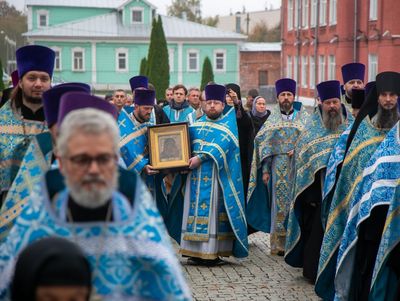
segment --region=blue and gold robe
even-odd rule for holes
[[[290,206],[285,249],[285,261],[290,265],[296,267],[303,267],[304,261],[304,249],[305,245],[304,238],[302,234],[301,223],[302,217],[304,213],[302,209],[303,204],[299,200],[302,195],[311,187],[322,192],[321,180],[323,176],[322,174],[326,167],[331,153],[336,143],[340,136],[349,125],[349,121],[350,116],[348,111],[345,112],[346,118],[336,131],[329,130],[324,126],[320,109],[317,107],[304,130],[295,149],[295,157],[296,173],[293,200]],[[317,195],[314,196],[316,203],[321,201]],[[318,265],[318,258],[313,258],[316,262]]]
[[[315,289],[318,295],[327,300],[333,300],[334,294],[334,280],[337,257],[337,253],[342,235],[346,224],[349,207],[349,202],[354,194],[361,179],[363,170],[378,146],[384,139],[388,131],[387,129],[381,129],[374,127],[368,115],[360,124],[344,159],[342,167],[332,199],[321,249],[317,280]]]
[[[386,264],[391,250],[396,246],[399,241],[399,218],[398,214],[400,175],[400,159],[399,122],[387,135],[385,139],[379,146],[363,171],[358,190],[354,192],[349,204],[350,208],[346,225],[340,245],[338,255],[335,279],[335,300],[349,300],[350,293],[354,269],[359,229],[362,223],[370,217],[373,209],[382,206],[389,206],[385,224],[375,264],[371,285],[372,289],[369,300],[395,300],[392,298],[396,288],[394,276]]]
[[[294,150],[298,139],[309,117],[308,113],[304,109],[300,110],[295,110],[292,121],[282,120],[281,114],[279,106],[275,106],[270,116],[263,125],[255,138],[252,164],[251,168],[249,186],[247,198],[248,200],[246,209],[247,221],[250,226],[256,230],[269,233],[271,229],[271,252],[277,249],[284,250],[284,239],[286,235],[286,231],[285,222],[292,197],[292,192],[294,176],[294,158],[289,156],[288,152]],[[270,175],[270,193],[262,180],[263,166],[266,166]],[[270,215],[272,210],[273,216]]]
[[[213,241],[233,240],[233,245],[230,253],[236,257],[246,257],[248,253],[247,227],[244,209],[244,196],[240,160],[240,154],[238,141],[235,110],[233,108],[216,120],[210,120],[204,115],[194,124],[190,128],[190,135],[192,142],[192,150],[194,155],[202,156],[202,162],[200,166],[189,173],[185,196],[185,205],[187,214],[182,225],[181,253],[185,255],[211,259],[215,258],[219,255],[231,255],[229,254],[205,254],[200,251],[194,254],[192,249],[185,249],[185,242],[197,244],[206,243]],[[216,223],[216,233],[211,233],[211,223]],[[210,220],[213,213],[216,220]],[[211,211],[214,206],[216,213]]]
[[[6,241],[0,247],[0,299],[8,301],[9,287],[16,258],[23,248],[31,243],[44,237],[53,236],[59,236],[70,240],[80,246],[90,262],[93,277],[92,282],[95,293],[108,300],[191,300],[191,296],[162,220],[146,187],[141,181],[136,181],[133,209],[125,197],[115,191],[112,201],[114,222],[106,222],[71,223],[66,222],[65,209],[65,191],[55,196],[55,201],[51,203],[49,194],[51,189],[46,183],[36,186],[26,206],[17,220]]]
[[[7,191],[10,187],[16,176],[20,167],[22,161],[29,146],[31,140],[34,135],[47,131],[47,127],[44,122],[23,119],[16,111],[13,107],[13,101],[7,101],[0,110],[0,193]]]

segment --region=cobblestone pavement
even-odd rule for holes
[[[284,263],[283,257],[275,256],[270,255],[269,240],[269,234],[257,233],[249,237],[250,250],[248,258],[240,261],[228,258],[229,263],[224,265],[210,268],[190,265],[186,264],[186,259],[181,259],[182,265],[189,283],[192,289],[194,300],[203,301],[258,300],[302,300],[306,301],[313,300],[320,300],[314,292],[313,285],[309,284],[302,276],[302,270],[291,267]]]

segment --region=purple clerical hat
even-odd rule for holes
[[[332,99],[335,98],[339,99],[341,98],[340,91],[340,82],[336,80],[331,80],[329,81],[321,82],[321,83],[317,85],[317,88],[318,94],[322,102],[328,99]]]
[[[18,70],[14,70],[11,74],[12,83],[13,87],[16,87],[18,85],[19,81]]]
[[[365,65],[360,63],[350,63],[342,66],[342,71],[343,83],[345,84],[351,80],[356,80],[354,79],[360,80],[364,82],[365,72]]]
[[[147,89],[139,89],[135,91],[134,100],[134,104],[136,105],[143,106],[154,106],[155,104],[155,91]]]
[[[206,100],[218,100],[224,102],[225,102],[226,93],[226,89],[225,86],[216,84],[210,84],[205,87],[205,92]]]
[[[364,102],[365,98],[365,90],[363,89],[352,89],[352,94],[351,107],[355,109],[360,109]]]
[[[275,85],[277,97],[280,93],[285,92],[291,92],[294,96],[296,93],[296,81],[292,80],[294,79],[287,78],[283,78],[276,81]]]
[[[47,47],[38,45],[30,45],[19,48],[16,52],[16,56],[17,66],[19,78],[22,78],[27,72],[32,71],[39,71],[48,73],[51,78],[52,76],[54,67],[55,57],[55,52],[51,49]]]
[[[44,92],[42,97],[43,101],[43,105],[45,116],[46,121],[49,128],[56,123],[57,123],[57,119],[59,111],[60,101],[62,95],[68,92],[84,92],[90,95],[90,86],[86,84],[82,83],[65,83],[56,86]]]
[[[69,92],[64,94],[61,98],[57,123],[59,127],[66,116],[66,115],[72,111],[80,109],[88,108],[92,108],[100,110],[108,113],[112,115],[116,120],[118,117],[118,112],[115,106],[106,101],[102,98],[97,97],[84,92]]]
[[[138,88],[148,88],[148,78],[145,76],[134,76],[129,80],[131,88],[132,92],[133,91]]]

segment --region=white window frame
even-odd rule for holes
[[[130,17],[130,23],[133,24],[144,24],[144,9],[143,7],[139,7],[135,6],[136,7],[131,7],[130,10],[130,14],[129,19]],[[141,14],[141,22],[133,21],[133,15],[132,15],[134,11],[142,13]]]
[[[36,12],[37,16],[37,28],[45,28],[49,26],[49,11],[47,10],[39,10]],[[46,25],[42,26],[40,22],[41,16],[45,16],[46,18]]]
[[[287,60],[286,73],[286,77],[288,78],[292,78],[293,75],[292,70],[293,65],[292,64],[292,58],[291,56],[287,56]]]
[[[335,80],[336,78],[336,59],[335,55],[331,55],[329,56],[328,73],[328,79],[331,80]]]
[[[311,0],[302,0],[302,27],[304,28],[308,28],[309,20],[309,1]]]
[[[117,48],[115,54],[116,52],[116,71],[119,72],[128,72],[129,70],[129,50],[126,48]],[[120,68],[119,63],[119,55],[121,54],[125,54],[125,67],[124,69]]]
[[[319,25],[322,26],[326,26],[327,24],[327,0],[320,0],[319,15]]]
[[[317,22],[317,6],[318,8],[317,1],[319,0],[311,0],[311,8],[310,15],[311,13],[310,20],[310,27],[312,28],[316,26]]]
[[[168,52],[169,64],[169,70],[170,72],[174,72],[174,54],[175,52],[173,48],[168,48]]]
[[[62,52],[60,47],[51,47],[51,49],[57,54],[58,52],[58,57],[57,55],[55,56],[54,71],[61,71],[62,69]],[[57,65],[57,59],[58,61],[58,68]]]
[[[288,7],[287,28],[288,30],[292,30],[293,28],[294,14],[293,16],[294,10],[294,0],[288,0]]]
[[[301,86],[305,88],[307,88],[307,79],[308,63],[307,56],[302,56],[301,59]]]
[[[369,11],[369,20],[372,21],[376,21],[378,18],[378,0],[370,0]]]
[[[85,49],[81,47],[76,47],[72,49],[72,68],[71,68],[73,72],[85,72]],[[75,53],[79,53],[77,52],[82,52],[82,69],[76,69],[75,66],[74,61],[75,63]]]
[[[298,65],[299,57],[297,56],[293,56],[293,78],[296,82],[298,79]]]
[[[324,81],[326,81],[326,71],[325,73],[326,64],[325,62],[326,60],[324,55],[319,55],[318,58],[318,82],[320,83]]]
[[[294,28],[298,28],[299,26],[299,8],[301,1],[302,0],[294,0]]]
[[[195,49],[189,49],[187,52],[187,71],[190,72],[199,72],[199,62],[200,58],[199,54],[199,50]],[[190,66],[190,55],[192,54],[196,54],[197,61],[196,62],[196,67],[195,69],[191,69]]]
[[[217,72],[222,73],[226,72],[226,50],[224,49],[215,49],[214,52],[214,71]],[[223,67],[222,69],[218,69],[217,66],[217,54],[223,54]]]
[[[329,24],[332,25],[336,25],[337,23],[337,0],[330,0],[329,5]]]
[[[311,88],[315,88],[315,58],[314,56],[310,56],[309,59],[309,87]]]
[[[368,81],[375,81],[376,77],[376,76],[378,73],[378,55],[376,54],[369,54],[368,57]]]

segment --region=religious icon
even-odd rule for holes
[[[172,124],[164,124],[152,126],[148,128],[150,159],[150,164],[156,169],[183,168],[188,167],[190,155],[190,144],[188,128],[188,123],[174,123]]]

